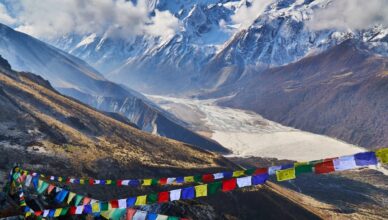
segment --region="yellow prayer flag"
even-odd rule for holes
[[[388,148],[383,148],[376,151],[376,156],[380,159],[381,163],[388,163]]]
[[[296,162],[295,164],[294,162],[294,167],[302,166],[305,165],[309,165],[309,162]]]
[[[136,202],[135,205],[146,205],[146,201],[147,195],[142,195],[144,196],[137,196]]]
[[[144,179],[143,182],[143,184],[141,185],[146,186],[150,186],[152,183],[152,179]]]
[[[32,215],[32,213],[30,212],[26,212],[25,215],[26,218]]]
[[[207,196],[207,184],[202,184],[204,185],[199,185],[195,186],[196,198],[201,197]]]
[[[110,219],[110,218],[112,214],[115,210],[114,209],[110,209],[107,211],[101,212],[101,216],[102,216],[106,219]]]
[[[241,171],[234,171],[233,173],[233,177],[239,177],[244,176],[244,172],[245,174],[244,170],[239,170]]]
[[[98,202],[94,203],[92,205],[92,212],[95,213],[100,212],[100,203]]]
[[[85,184],[85,180],[84,179],[80,179],[80,183],[81,185]]]
[[[56,209],[54,213],[54,217],[59,217],[61,215],[62,209],[63,208],[60,208]]]
[[[38,190],[42,185],[43,183],[44,182],[39,179],[38,182]]]
[[[111,185],[112,184],[112,180],[106,180],[106,185]]]
[[[63,178],[62,177],[58,177],[58,181],[61,182],[63,181]]]
[[[281,170],[277,170],[276,173],[277,179],[278,181],[282,181],[294,179],[296,178],[295,169],[296,168],[288,168],[290,169]]]
[[[195,180],[194,181],[194,176],[187,176],[185,177],[184,178],[184,182],[189,183],[190,182],[194,182]]]
[[[75,196],[76,194],[72,192],[70,192],[67,199],[67,204],[71,204],[70,203]]]

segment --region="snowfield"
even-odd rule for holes
[[[268,120],[253,112],[230,108],[221,107],[216,105],[216,100],[198,100],[150,95],[146,96],[180,119],[190,124],[191,128],[195,131],[202,134],[206,134],[227,148],[233,151],[233,154],[228,156],[238,156],[245,157],[249,156],[266,157],[281,159],[287,159],[299,161],[306,161],[352,154],[359,152],[365,151],[365,149],[325,136],[315,134],[284,126],[278,123]]]

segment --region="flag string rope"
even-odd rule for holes
[[[67,215],[96,214],[115,209],[125,209],[137,206],[148,205],[158,203],[163,203],[180,200],[187,200],[214,195],[219,192],[226,192],[242,188],[264,184],[267,180],[270,174],[270,168],[266,169],[262,169],[262,172],[242,177],[232,177],[228,179],[219,180],[208,183],[182,188],[143,195],[121,199],[117,199],[108,201],[101,201],[91,204],[73,206],[69,206],[57,209],[49,209],[38,211],[34,211],[25,205],[25,212],[28,213],[52,214],[59,213],[59,216]],[[378,162],[384,163],[388,163],[388,148],[384,148],[376,151],[358,153],[354,155],[333,158],[292,164],[284,166],[272,167],[278,181],[282,181],[291,180],[304,173],[310,173],[323,174],[338,171],[349,170],[372,165],[378,165]],[[26,173],[23,174],[18,170],[19,177],[25,175]],[[66,212],[63,211],[65,208]]]

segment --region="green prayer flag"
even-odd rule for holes
[[[158,185],[159,180],[157,179],[152,179],[151,185],[154,186],[154,185]]]
[[[64,208],[63,208],[60,214],[60,216],[63,216],[67,214],[69,209],[68,207]]]
[[[179,218],[178,217],[168,216],[167,220],[179,220]]]
[[[42,180],[42,183],[38,189],[37,190],[39,194],[41,194],[48,188],[49,184],[47,182],[43,182]]]
[[[126,210],[127,209],[115,209],[111,214],[109,217],[111,217],[108,219],[116,220],[120,220],[121,217],[125,214]]]
[[[75,200],[75,206],[78,206],[83,198],[84,197],[80,195],[76,195]]]
[[[111,185],[117,185],[117,181],[116,180],[112,180],[111,183]]]
[[[216,194],[216,193],[221,191],[222,186],[222,182],[212,182],[214,183],[209,183],[208,186],[208,195],[211,195]]]
[[[202,182],[202,176],[201,175],[197,175],[195,176],[194,177],[194,181],[197,182]]]
[[[152,204],[157,202],[158,194],[156,193],[150,193],[152,194],[148,194],[147,199],[147,204]]]
[[[311,164],[302,164],[304,165],[299,165],[295,167],[296,176],[297,175],[304,173],[309,173],[313,172],[313,165]]]
[[[101,202],[100,204],[100,208],[101,212],[106,211],[110,210],[109,209],[109,203],[107,202]]]
[[[244,174],[248,176],[251,176],[253,173],[254,175],[254,173],[256,169],[254,168],[250,169],[248,169],[244,171]]]

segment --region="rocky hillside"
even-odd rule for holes
[[[225,87],[219,91],[219,95],[223,95],[228,92],[236,95],[229,100],[221,103],[221,104],[255,111],[267,118],[284,124],[305,130],[338,138],[354,144],[373,149],[388,144],[387,122],[388,118],[386,113],[388,109],[388,59],[372,54],[361,45],[349,40],[319,55],[307,57],[296,63],[260,72],[252,72],[237,84]]]
[[[100,73],[81,60],[32,37],[14,30],[4,25],[0,24],[0,54],[9,61],[13,68],[22,71],[27,71],[36,73],[48,80],[51,84],[63,94],[70,96],[100,110],[108,112],[116,112],[126,117],[140,128],[145,131],[181,141],[207,149],[219,152],[227,153],[228,151],[219,144],[207,138],[197,134],[185,128],[184,123],[176,119],[168,116],[169,114],[159,109],[142,95],[128,88],[106,80]]]

